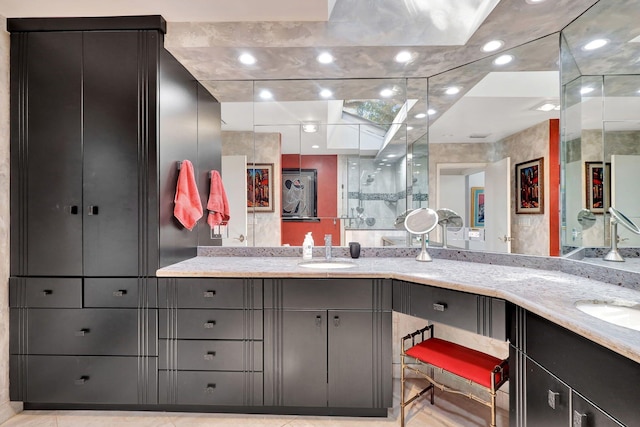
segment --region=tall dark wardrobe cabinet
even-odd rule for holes
[[[203,219],[194,231],[185,230],[172,215],[179,160],[190,159],[195,167],[202,200],[207,203],[209,169],[221,169],[220,105],[162,45],[167,23],[159,16],[144,17],[8,19],[8,29],[11,34],[11,174],[10,387],[11,400],[25,402],[26,407],[65,405],[152,405],[158,402],[157,286],[156,269],[195,255],[197,246],[208,233]]]

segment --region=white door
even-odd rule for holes
[[[611,155],[611,206],[618,210],[636,224],[640,224],[640,193],[638,190],[638,184],[640,181],[640,156],[636,155]],[[619,246],[635,247],[640,246],[640,237],[622,226],[618,224],[617,231],[621,239]]]
[[[484,191],[485,199],[485,236],[486,250],[492,252],[511,253],[511,213],[510,199],[511,191],[510,158],[508,157],[494,163],[487,164],[485,171],[485,187]]]
[[[222,156],[222,179],[229,205],[230,219],[227,226],[221,230],[223,246],[247,246],[247,200],[246,191],[247,187],[246,166],[246,156]]]

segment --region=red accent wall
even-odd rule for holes
[[[549,122],[549,211],[549,230],[550,236],[549,245],[549,256],[560,256],[560,211],[559,207],[560,175],[560,150],[559,119],[551,119]]]
[[[340,236],[340,220],[333,221],[337,216],[338,181],[337,160],[337,155],[320,155],[316,156],[291,154],[282,155],[282,168],[317,169],[317,215],[320,219],[320,222],[282,221],[281,244],[288,244],[292,246],[301,246],[306,233],[311,230],[316,247],[324,245],[324,234],[332,234],[332,245],[337,246],[341,245]]]

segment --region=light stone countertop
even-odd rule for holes
[[[630,301],[640,304],[640,291],[610,284],[558,271],[442,259],[435,259],[431,262],[419,262],[412,258],[387,258],[375,257],[343,260],[355,262],[356,266],[348,269],[318,270],[298,266],[302,260],[298,257],[254,257],[199,256],[157,270],[157,277],[249,277],[272,278],[385,278],[402,280],[504,299],[640,363],[640,332],[608,323],[579,311],[574,305],[576,301],[585,300]]]

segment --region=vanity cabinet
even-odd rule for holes
[[[167,23],[159,16],[136,16],[128,17],[7,19],[7,29],[11,33],[10,120],[11,131],[10,400],[24,402],[26,408],[91,408],[104,404],[129,405],[128,409],[158,403],[158,323],[156,270],[160,267],[195,256],[199,233],[187,231],[172,217],[179,159],[193,160],[203,200],[208,194],[207,171],[220,168],[219,104],[162,45]]]
[[[502,340],[506,340],[506,325],[505,320],[506,306],[504,300],[458,291],[402,281],[393,280],[393,310],[402,313],[459,328],[483,335]]]
[[[161,278],[159,285],[159,404],[169,405],[254,406],[263,405],[263,335],[262,280],[246,279],[180,278]]]
[[[10,376],[10,391],[12,399],[25,401],[32,409],[44,404],[157,404],[157,338],[156,279],[141,279],[136,282],[134,292],[131,279],[101,278],[105,289],[114,290],[107,296],[102,288],[96,288],[90,279],[72,278],[10,278]],[[140,298],[133,307],[122,308],[119,298],[127,298],[127,289]],[[92,301],[89,308],[85,301]]]
[[[383,415],[391,404],[391,282],[387,280],[355,279],[265,279],[265,357],[265,405],[300,408],[318,413],[335,413],[357,415]]]
[[[615,426],[640,426],[639,411],[634,397],[640,394],[640,371],[637,363],[522,308],[509,304],[510,370],[513,374],[510,378],[510,426],[515,427],[538,426],[606,427]]]

